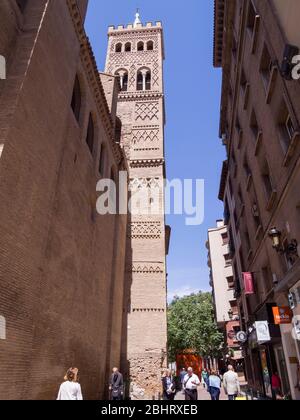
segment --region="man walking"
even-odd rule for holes
[[[240,393],[240,385],[237,373],[234,370],[233,366],[229,364],[228,369],[228,370],[224,375],[223,380],[223,384],[225,392],[228,397],[228,400],[235,400],[236,398]]]
[[[180,378],[181,390],[183,390],[183,385],[185,377],[187,373],[185,368],[181,368],[183,369],[180,372]]]
[[[115,401],[122,400],[123,398],[124,393],[123,384],[123,375],[119,372],[118,368],[114,368],[112,374],[109,388],[111,395],[111,400],[117,400]]]
[[[193,368],[189,367],[183,383],[183,387],[185,394],[185,400],[188,401],[194,401],[198,400],[198,386],[200,385],[200,381],[198,376],[197,375],[193,373]]]

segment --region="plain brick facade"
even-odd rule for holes
[[[83,25],[87,2],[71,0],[64,1],[29,0],[22,14],[14,0],[2,0],[0,6],[0,53],[7,58],[7,80],[0,81],[0,143],[2,152],[0,163],[0,315],[5,317],[7,325],[7,340],[0,340],[0,399],[54,399],[67,368],[76,365],[81,371],[81,382],[85,399],[97,399],[105,397],[108,370],[114,365],[120,364],[127,221],[125,216],[97,216],[96,211],[96,184],[99,179],[100,144],[105,145],[106,155],[104,177],[110,177],[111,171],[126,170],[122,152],[114,140],[115,123],[109,109]],[[75,119],[71,106],[72,93],[76,74],[81,82],[82,104],[79,123]],[[91,154],[86,142],[87,129],[90,112],[95,126],[94,146]]]

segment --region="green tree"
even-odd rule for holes
[[[219,356],[223,348],[223,335],[219,332],[213,316],[213,305],[211,293],[204,293],[200,293],[181,298],[175,298],[168,308],[168,340],[169,358],[170,362],[175,362],[176,354],[187,349],[191,349],[203,357],[215,357]]]

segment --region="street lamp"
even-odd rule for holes
[[[274,250],[275,248],[278,252],[280,250],[281,244],[281,232],[275,227],[269,231],[269,236],[272,240]]]
[[[275,250],[279,253],[284,254],[286,254],[287,258],[292,261],[299,257],[298,252],[298,243],[296,239],[292,239],[290,243],[283,244],[281,239],[282,235],[282,232],[280,231],[275,227],[273,227],[269,232],[269,236],[272,241],[272,245]]]

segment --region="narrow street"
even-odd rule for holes
[[[208,390],[204,389],[202,385],[201,385],[198,390],[198,400],[201,401],[206,401],[211,400],[210,395],[207,391]],[[175,400],[179,401],[183,401],[185,399],[184,394],[182,391],[178,392],[175,398]],[[222,390],[220,400],[224,400],[223,401],[227,400],[227,398],[223,389]]]

